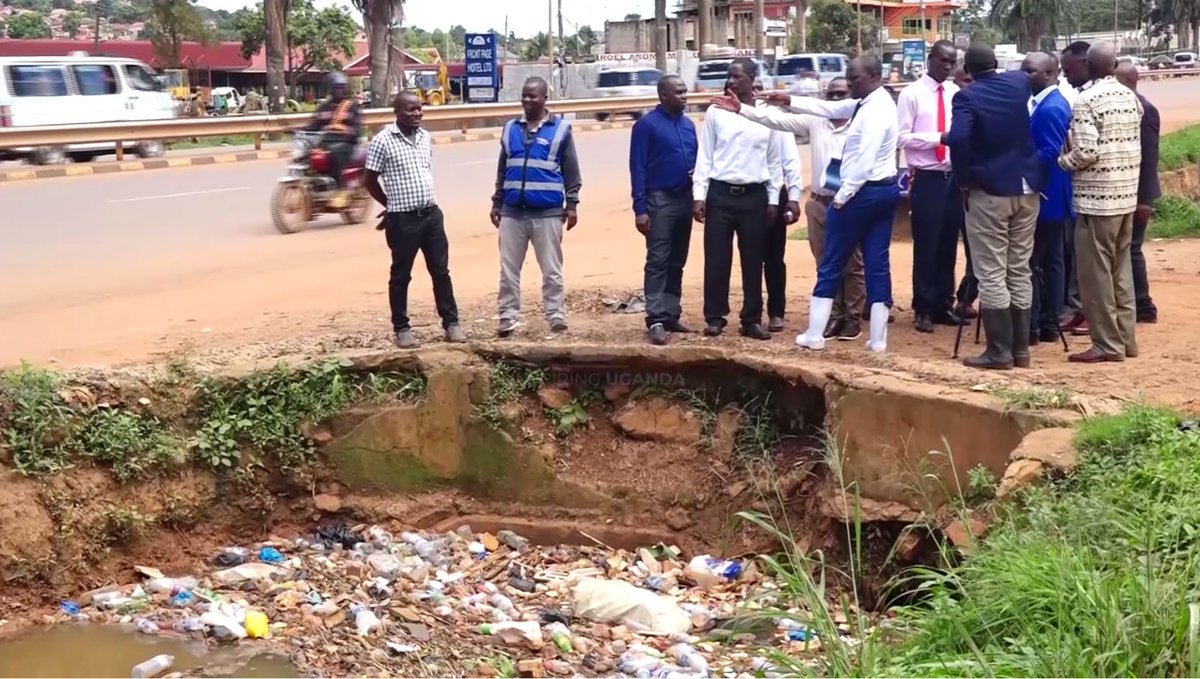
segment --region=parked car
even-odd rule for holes
[[[1129,55],[1123,56],[1117,58],[1118,64],[1123,63],[1130,63],[1140,72],[1145,72],[1149,70],[1148,62],[1145,58]]]
[[[696,81],[694,89],[697,92],[719,93],[723,91],[728,72],[729,65],[733,62],[735,58],[719,58],[701,61],[697,69]],[[758,80],[762,81],[763,87],[767,90],[775,89],[775,77],[768,64],[764,60],[752,59],[758,66]]]
[[[1196,53],[1186,52],[1180,52],[1175,54],[1173,58],[1174,68],[1179,69],[1190,69],[1200,67],[1200,58]]]
[[[596,89],[599,97],[609,97],[655,96],[657,90],[657,84],[664,74],[656,69],[645,67],[613,67],[601,69],[598,74]],[[603,121],[608,119],[609,114],[605,112],[599,112],[594,115],[597,120]],[[640,118],[643,112],[638,111],[631,114],[634,119]]]
[[[64,57],[0,57],[0,127],[59,125],[81,125],[93,123],[139,121],[175,117],[176,107],[162,79],[143,63],[130,59],[88,56],[82,52]],[[58,164],[68,157],[80,163],[115,150],[114,142],[75,144],[64,147],[32,147],[0,149],[0,159],[25,159],[34,164]],[[143,141],[130,148],[141,157],[161,156],[165,148],[160,141]]]
[[[786,85],[787,81],[802,73],[810,73],[815,74],[822,88],[829,81],[837,77],[845,77],[847,62],[845,55],[833,53],[807,53],[789,55],[779,58],[776,64],[776,79],[777,89],[781,89]]]

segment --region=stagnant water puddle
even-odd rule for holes
[[[203,642],[166,636],[146,636],[115,627],[83,624],[67,624],[30,630],[0,642],[0,677],[58,677],[79,678],[128,676],[133,666],[156,655],[167,654],[175,657],[173,670],[191,674],[201,671],[205,676],[224,677],[299,677],[297,669],[288,659],[275,655],[263,654],[247,657],[235,647],[208,649]]]

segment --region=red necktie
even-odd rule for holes
[[[944,134],[946,131],[946,114],[944,96],[943,97],[944,87],[940,83],[937,88],[937,96],[938,100],[937,107],[937,124],[939,133]],[[945,162],[947,154],[947,149],[945,145],[939,144],[935,151],[935,156],[939,162]]]

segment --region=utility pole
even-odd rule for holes
[[[1113,44],[1115,49],[1120,50],[1119,33],[1119,0],[1114,0],[1113,29]]]
[[[928,38],[929,36],[929,27],[926,12],[926,8],[924,0],[921,0],[919,6],[921,26],[922,28],[922,37],[926,50],[929,44]]]
[[[668,37],[666,15],[666,0],[655,0],[655,58],[656,68],[662,73],[666,73],[666,68],[668,43]]]
[[[765,42],[765,0],[755,0],[753,7],[754,43],[756,55],[760,60],[764,58]]]
[[[550,88],[553,93],[554,88],[555,52],[554,25],[554,0],[547,0],[548,19],[547,30],[547,36],[549,75],[548,81],[551,86]]]
[[[806,40],[806,22],[807,0],[796,0],[795,9],[796,13],[795,24],[795,29],[797,37],[797,47],[796,52],[803,53],[807,51]]]
[[[712,42],[711,25],[712,14],[711,5],[711,0],[696,0],[697,14],[697,41],[696,48],[698,53],[704,45]]]
[[[861,0],[857,0],[856,7],[856,20],[857,24],[856,33],[856,55],[861,56],[863,52],[862,45],[862,11]]]

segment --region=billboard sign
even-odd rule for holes
[[[466,103],[495,103],[498,99],[500,86],[499,79],[498,58],[495,33],[467,33],[465,37],[465,66],[463,90]]]

